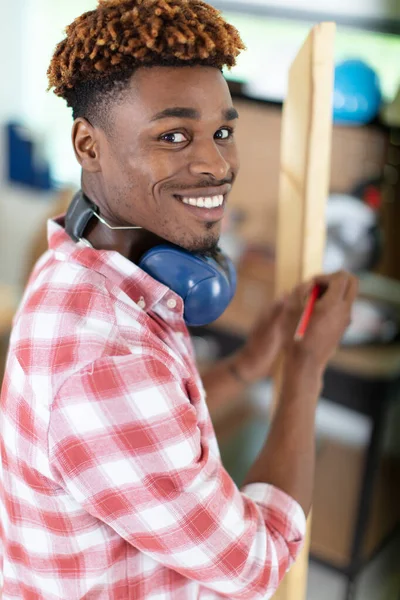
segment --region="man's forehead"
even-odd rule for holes
[[[132,77],[130,89],[130,98],[135,104],[139,104],[150,120],[156,120],[168,116],[195,118],[201,117],[202,113],[211,109],[220,113],[233,109],[231,95],[227,84],[221,72],[211,67],[199,67],[163,67],[141,68]],[[172,111],[176,111],[175,116]]]

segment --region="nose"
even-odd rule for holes
[[[223,180],[230,174],[231,168],[230,164],[223,155],[220,149],[213,139],[196,145],[197,146],[193,150],[189,166],[191,174],[195,176],[204,175],[211,176],[217,180]]]

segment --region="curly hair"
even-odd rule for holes
[[[48,70],[49,90],[53,88],[55,94],[65,99],[73,111],[73,118],[86,117],[95,125],[104,126],[110,101],[117,101],[126,89],[135,70],[144,66],[171,66],[176,67],[200,65],[219,68],[234,66],[238,55],[245,47],[237,30],[223,19],[219,11],[200,0],[100,0],[96,9],[83,14],[65,29],[67,37],[57,45]]]

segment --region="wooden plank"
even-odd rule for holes
[[[325,218],[326,199],[328,194],[331,153],[335,23],[321,23],[313,28],[290,68],[288,92],[283,111],[281,144],[280,190],[279,194],[276,275],[276,296],[280,297],[285,292],[289,291],[299,283],[321,271],[322,267],[326,233]],[[274,598],[278,600],[306,600],[311,521],[311,516],[308,521],[308,530],[304,548],[299,558],[286,577]],[[282,373],[278,373],[275,382],[276,396],[278,400]]]
[[[321,269],[326,230],[325,223],[325,201],[328,193],[331,150],[332,116],[332,98],[334,63],[334,43],[335,25],[331,23],[322,23],[313,28],[292,65],[289,76],[288,94],[283,110],[281,152],[280,193],[278,207],[277,261],[276,273],[276,292],[278,296],[303,280],[311,276]]]

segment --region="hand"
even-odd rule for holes
[[[335,274],[318,276],[294,289],[286,298],[276,303],[264,313],[256,323],[245,345],[234,357],[233,364],[240,378],[245,382],[250,384],[271,375],[274,364],[281,350],[286,350],[288,360],[307,361],[315,371],[324,370],[329,360],[336,350],[345,331],[350,323],[352,305],[358,293],[358,281],[354,276],[346,272],[340,272]],[[319,284],[324,291],[323,296],[316,302],[312,316],[303,340],[295,342],[294,335],[310,293],[315,284]]]
[[[349,273],[342,271],[332,275],[318,276],[311,281],[298,287],[289,297],[286,306],[283,329],[285,337],[284,345],[289,361],[291,357],[307,361],[316,370],[324,370],[327,364],[337,349],[345,331],[350,324],[352,306],[357,296],[358,290],[358,279]],[[316,284],[320,285],[324,293],[316,303],[308,327],[302,340],[298,341],[293,340],[295,331],[311,289]]]
[[[285,298],[275,303],[262,313],[260,317],[257,321],[244,346],[233,358],[233,365],[238,375],[243,382],[250,384],[255,382],[263,378],[270,376],[276,359],[283,347],[285,337],[284,330]]]

